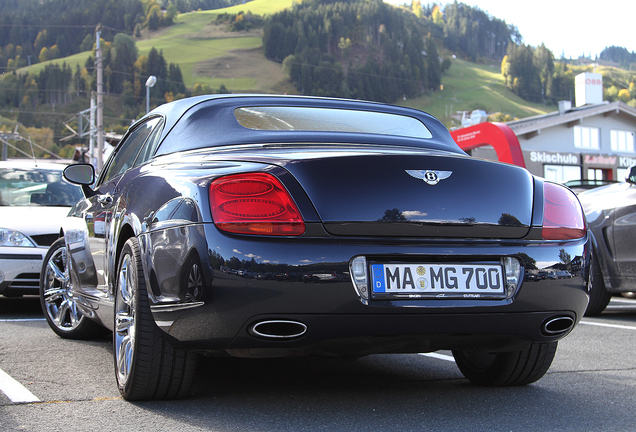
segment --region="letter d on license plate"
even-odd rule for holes
[[[402,294],[413,297],[425,297],[429,295],[436,296],[440,294],[450,295],[457,294],[464,296],[471,295],[478,297],[482,295],[503,294],[505,285],[501,265],[490,264],[371,264],[373,294],[389,294],[398,295]]]

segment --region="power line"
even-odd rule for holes
[[[45,24],[40,24],[42,25],[36,24],[0,24],[0,27],[7,27],[14,28],[12,27],[27,28],[87,28],[94,29],[95,25],[67,25]]]
[[[141,75],[133,73],[123,71],[113,70],[108,70],[108,74],[124,75],[130,77],[136,77]],[[170,80],[167,78],[161,78],[157,77],[157,80],[162,82],[178,84],[183,84],[183,81],[178,81]],[[58,63],[54,63],[45,66],[45,68],[33,73],[35,76],[43,71],[48,67],[53,67],[57,66],[63,71],[62,67]],[[168,67],[173,64],[180,66],[181,64],[190,65],[200,63],[198,62],[189,62],[185,63],[167,63]],[[94,67],[84,67],[81,69],[85,69],[90,73],[97,70],[97,68],[93,66]],[[69,84],[75,80],[73,71],[70,65],[66,65],[71,72],[71,80]],[[4,89],[13,90],[23,88],[21,87],[4,87]],[[10,69],[7,67],[0,67],[0,69]],[[14,68],[11,68],[12,71],[18,71]],[[50,91],[58,91],[56,90],[47,90]],[[27,71],[26,74],[30,74]],[[144,80],[140,78],[142,81]]]
[[[34,146],[48,154],[58,158],[60,157],[46,148],[32,141],[29,135],[26,139],[16,132],[12,134],[0,133],[0,142],[27,156],[28,157],[34,157],[33,145]],[[12,140],[24,141],[29,143],[31,147],[32,154],[28,154],[16,146],[8,142],[9,139]]]
[[[14,109],[13,110],[9,109],[0,109],[0,113],[15,114],[21,114],[19,113],[30,114],[46,115],[55,116],[65,116],[63,117],[76,116],[78,113],[65,113],[63,112],[59,113],[53,112],[31,111],[22,110]],[[137,119],[129,119],[117,117],[104,116],[104,118],[112,120],[124,121],[129,122]]]
[[[359,70],[354,70],[350,72],[359,75],[384,79],[389,79],[406,82],[421,83],[428,85],[432,84],[428,80],[422,79],[416,79],[404,78],[386,75],[374,74],[376,73],[363,72]],[[308,66],[314,68],[319,68],[344,72],[344,68],[340,68],[321,65],[317,65],[305,62],[290,62],[293,64],[301,66]],[[133,73],[115,70],[108,70],[109,74],[121,75],[131,77],[139,76]],[[159,81],[171,84],[184,84],[183,81],[176,81],[158,77],[158,82]],[[168,63],[171,64],[176,64],[177,66],[184,65],[195,65],[202,62],[182,62],[180,63]],[[85,68],[90,71],[97,69],[95,67]],[[13,87],[7,89],[14,90],[17,88]],[[56,91],[55,89],[50,91]]]

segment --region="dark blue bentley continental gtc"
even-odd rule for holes
[[[416,110],[368,102],[289,96],[223,96],[183,99],[155,109],[130,128],[96,179],[91,165],[68,166],[65,178],[83,187],[85,198],[76,204],[62,226],[61,237],[47,253],[41,279],[41,302],[50,326],[60,337],[82,339],[112,330],[116,381],[126,400],[178,398],[189,394],[198,354],[262,357],[301,355],[358,356],[379,353],[416,353],[451,349],[462,373],[475,384],[498,386],[529,384],[544,376],[552,361],[559,341],[569,333],[584,314],[588,301],[590,243],[582,209],[575,195],[565,187],[536,178],[520,167],[468,157],[454,142],[446,128],[432,116]],[[530,277],[564,270],[574,276],[566,279]]]

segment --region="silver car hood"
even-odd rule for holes
[[[30,236],[37,235],[59,233],[62,225],[62,222],[70,211],[70,207],[36,206],[0,206],[0,228],[9,228]]]

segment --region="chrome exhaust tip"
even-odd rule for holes
[[[574,319],[569,316],[557,316],[546,319],[543,323],[541,327],[541,331],[543,335],[550,336],[554,336],[564,334],[568,332],[573,328],[574,324]]]
[[[307,326],[300,322],[284,320],[268,320],[256,323],[250,327],[249,332],[252,336],[265,339],[272,339],[277,340],[298,338],[304,335],[307,330]]]

